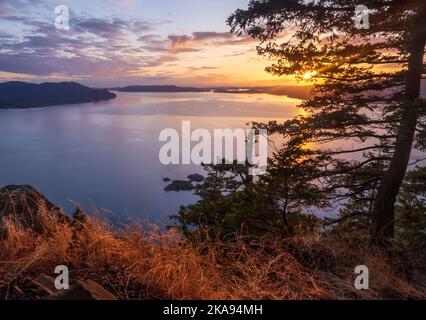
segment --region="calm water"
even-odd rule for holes
[[[17,184],[31,184],[43,193],[53,202],[63,207],[66,211],[71,212],[77,203],[89,210],[95,208],[116,222],[130,216],[158,224],[168,223],[168,216],[176,213],[180,205],[192,203],[197,199],[189,193],[165,193],[163,178],[182,179],[195,172],[201,173],[202,169],[196,166],[163,166],[158,159],[158,153],[163,144],[158,138],[161,131],[166,128],[180,129],[182,120],[191,120],[191,129],[202,128],[244,128],[246,123],[251,120],[266,121],[272,119],[287,118],[295,115],[298,100],[268,95],[244,95],[205,93],[118,93],[117,99],[106,102],[23,110],[0,110],[0,185]]]

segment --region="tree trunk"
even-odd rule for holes
[[[418,119],[416,107],[416,100],[420,97],[421,79],[423,60],[425,49],[426,36],[423,25],[424,21],[420,20],[421,24],[419,25],[415,35],[411,39],[409,51],[410,52],[406,83],[406,100],[401,109],[401,121],[397,133],[395,151],[387,172],[385,173],[378,192],[373,211],[373,240],[379,244],[386,244],[390,240],[394,238],[395,212],[395,206],[396,200],[408,167]]]

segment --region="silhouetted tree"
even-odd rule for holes
[[[201,229],[207,231],[212,238],[233,239],[237,234],[249,237],[262,237],[268,234],[292,235],[311,232],[320,224],[318,219],[313,215],[306,215],[306,209],[310,207],[324,207],[328,202],[327,196],[332,193],[323,193],[318,185],[318,176],[322,171],[317,164],[329,157],[318,154],[314,154],[311,150],[304,148],[303,141],[295,142],[291,145],[277,151],[269,161],[268,173],[255,179],[249,175],[250,164],[236,164],[204,165],[207,175],[203,182],[197,185],[194,192],[200,199],[197,203],[182,207],[177,215],[172,217],[184,234],[191,235],[193,231]]]
[[[301,80],[308,71],[314,84],[314,98],[300,105],[308,114],[281,124],[274,122],[264,125],[272,133],[280,133],[287,137],[287,144],[297,139],[302,139],[308,144],[323,145],[316,151],[335,159],[326,164],[322,174],[328,179],[323,191],[336,191],[336,199],[344,199],[347,207],[362,202],[361,206],[347,217],[364,215],[369,219],[374,240],[381,244],[394,237],[395,204],[409,164],[412,147],[425,150],[425,101],[420,98],[421,78],[425,71],[423,63],[426,38],[426,2],[422,0],[366,0],[361,3],[369,8],[369,29],[357,29],[354,23],[356,2],[348,0],[251,0],[246,10],[237,10],[228,20],[233,32],[239,34],[246,33],[260,42],[258,49],[259,54],[270,57],[275,61],[266,71],[279,76],[294,75]],[[343,141],[353,140],[351,147],[344,147]],[[350,157],[358,160],[343,160]]]

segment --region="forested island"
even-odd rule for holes
[[[0,108],[30,108],[69,104],[83,103],[113,99],[117,96],[105,89],[93,89],[75,82],[47,83],[37,84],[15,81],[10,82],[0,83]]]

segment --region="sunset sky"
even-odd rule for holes
[[[225,20],[236,8],[246,8],[248,0],[98,0],[94,1],[80,0],[35,1],[25,0],[0,0],[0,81],[17,80],[40,82],[70,80],[78,81],[91,86],[111,86],[139,84],[164,84],[193,85],[197,86],[295,84],[292,80],[275,78],[265,73],[264,69],[268,62],[264,58],[258,57],[255,49],[257,42],[243,36],[238,38],[230,34]],[[55,7],[61,4],[68,5],[70,12],[70,31],[56,29],[54,23],[56,15],[54,11]]]

